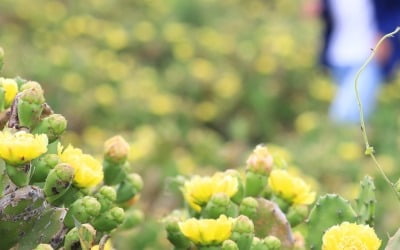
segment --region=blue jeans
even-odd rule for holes
[[[330,117],[333,122],[341,124],[354,124],[360,122],[359,108],[356,100],[356,96],[354,86],[354,81],[361,64],[359,65],[341,67],[332,67],[332,75],[337,85],[337,91],[330,108]],[[379,66],[376,62],[371,61],[362,73],[358,81],[358,88],[359,94],[363,108],[364,116],[366,120],[370,117],[374,110],[377,102],[377,97],[381,88],[381,84],[383,81],[383,76]]]

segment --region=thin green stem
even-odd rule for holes
[[[358,83],[360,75],[364,71],[366,67],[374,57],[376,52],[384,40],[388,38],[393,36],[400,31],[400,27],[398,27],[392,32],[387,34],[380,39],[373,50],[371,54],[359,70],[356,75],[354,87],[355,87],[355,92],[360,114],[361,129],[364,141],[366,147],[365,154],[370,155],[374,162],[377,168],[385,180],[391,187],[395,194],[400,201],[400,194],[396,191],[395,184],[391,182],[387,175],[386,175],[384,171],[377,160],[374,154],[374,149],[369,143],[365,125],[363,109],[359,94],[358,87]]]

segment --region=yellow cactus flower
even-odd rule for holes
[[[238,181],[235,177],[222,173],[217,173],[211,177],[207,176],[207,177],[194,176],[190,181],[186,181],[182,189],[183,194],[186,200],[192,208],[196,211],[201,211],[201,206],[205,205],[211,198],[214,194],[219,193],[224,193],[230,197],[232,197],[238,190]]]
[[[106,250],[111,250],[113,249],[112,245],[111,240],[107,240],[106,244],[105,244],[103,249]],[[98,250],[100,249],[99,245],[96,245],[92,247],[91,246],[90,250]]]
[[[10,106],[13,101],[15,97],[18,92],[18,87],[17,82],[13,79],[0,78],[0,87],[2,87],[5,92],[5,106],[6,108]]]
[[[13,165],[21,165],[30,161],[38,157],[47,151],[48,138],[45,134],[35,135],[28,133],[24,131],[20,131],[15,133],[11,133],[7,131],[0,131],[0,158],[7,162],[8,164]]]
[[[307,205],[312,203],[315,199],[315,192],[311,192],[310,187],[307,183],[304,182],[301,178],[293,176],[285,170],[277,169],[272,171],[269,177],[268,183],[274,193],[286,200],[294,204],[298,204]]]
[[[91,155],[85,154],[78,148],[73,148],[70,144],[64,151],[62,146],[59,144],[58,150],[58,154],[62,162],[70,164],[75,170],[74,184],[79,187],[91,187],[95,186],[100,183],[103,179],[103,173],[102,166],[99,161],[93,158]]]
[[[224,215],[222,215],[217,219],[196,219],[192,218],[178,224],[181,232],[188,238],[196,244],[201,245],[216,245],[220,244],[231,236],[233,220],[228,218]]]
[[[343,222],[341,225],[337,225],[332,227],[326,231],[323,237],[322,242],[323,240],[322,250],[378,250],[381,244],[381,242],[375,233],[373,228],[372,228],[367,225],[360,225],[352,223],[347,222]]]

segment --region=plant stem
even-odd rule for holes
[[[380,39],[373,50],[371,54],[356,74],[354,88],[355,86],[355,92],[360,114],[361,130],[366,148],[365,154],[370,155],[379,171],[385,180],[391,187],[395,194],[400,201],[400,194],[396,191],[394,182],[392,183],[381,167],[374,154],[374,149],[370,146],[366,130],[362,105],[359,94],[358,87],[358,81],[361,74],[365,69],[366,67],[374,57],[376,52],[383,41],[388,38],[393,36],[400,31],[400,27],[398,27],[392,32],[387,34]]]

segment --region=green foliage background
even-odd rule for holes
[[[101,154],[103,140],[116,133],[124,134],[129,140],[132,147],[130,159],[145,178],[145,188],[141,202],[150,221],[139,229],[119,236],[126,241],[117,249],[149,249],[165,246],[165,235],[159,231],[159,218],[180,204],[179,195],[174,185],[176,174],[206,173],[217,169],[234,168],[244,164],[245,157],[256,144],[264,142],[278,144],[286,148],[304,172],[318,180],[320,193],[335,192],[353,198],[357,191],[358,182],[365,173],[377,177],[379,234],[383,237],[397,227],[398,209],[395,198],[375,170],[372,163],[363,156],[363,146],[359,127],[338,127],[329,123],[325,115],[335,88],[317,66],[317,55],[320,38],[318,21],[306,18],[301,10],[301,3],[288,0],[226,0],[222,1],[212,0],[119,0],[56,1],[52,0],[2,0],[0,4],[0,44],[6,51],[5,67],[2,75],[8,77],[19,76],[41,82],[46,92],[46,98],[57,112],[65,115],[73,132],[66,134],[65,141],[85,147],[93,152]],[[380,161],[394,180],[398,177],[399,126],[398,107],[400,96],[400,82],[397,77],[381,94],[379,109],[367,128]]]

